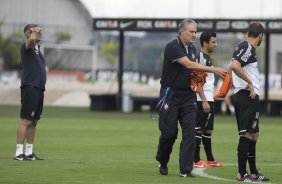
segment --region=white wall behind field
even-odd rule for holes
[[[282,18],[282,1],[278,0],[208,0],[175,0],[171,1],[155,0],[81,0],[86,6],[93,17],[106,17],[129,18],[139,17],[156,18],[183,18],[187,17],[196,18]]]
[[[0,20],[4,19],[4,23],[1,28],[1,33],[6,37],[12,33],[16,32],[23,33],[23,29],[25,25],[31,23],[40,24],[43,28],[44,32],[43,37],[43,42],[49,42],[53,43],[56,41],[55,36],[58,32],[69,31],[71,35],[72,39],[66,43],[71,44],[89,44],[92,38],[92,19],[89,13],[83,5],[79,0],[12,0],[0,0]]]

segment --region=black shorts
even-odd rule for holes
[[[246,132],[253,133],[259,132],[259,114],[260,110],[259,108],[260,104],[259,101],[259,97],[257,94],[254,100],[249,97],[250,93],[248,90],[241,90],[231,96],[231,101],[235,108],[235,112],[237,123],[239,135],[244,135]]]
[[[20,116],[22,119],[26,119],[32,121],[39,120],[41,116],[43,108],[44,94],[44,90],[38,88],[25,86],[21,88],[21,109]]]
[[[202,102],[203,101],[197,101],[197,107],[196,120],[196,124],[195,128],[196,132],[198,130],[206,131],[204,130],[213,130],[214,120],[214,102],[210,101],[208,102],[210,106],[210,112],[207,113],[203,111]]]

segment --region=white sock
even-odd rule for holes
[[[25,155],[27,155],[27,156],[32,154],[33,152],[33,144],[30,144],[26,143],[26,146]]]
[[[15,157],[16,156],[17,156],[21,154],[23,154],[23,144],[17,144],[16,149]]]

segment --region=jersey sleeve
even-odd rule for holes
[[[206,55],[202,52],[199,52],[198,56],[197,54],[197,60],[195,61],[202,65],[207,66],[212,66],[212,64],[208,55]]]
[[[252,47],[250,45],[246,44],[242,44],[238,46],[237,46],[234,51],[233,58],[233,60],[236,60],[240,63],[242,67],[246,65],[248,63],[248,59],[252,56]]]
[[[169,59],[172,63],[176,62],[180,59],[186,56],[186,55],[178,45],[170,44],[169,43],[166,47],[165,52],[167,58],[169,58]]]

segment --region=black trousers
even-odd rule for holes
[[[180,172],[189,172],[193,170],[193,161],[195,149],[195,134],[196,112],[196,97],[195,93],[190,90],[184,91],[180,91],[170,90],[167,95],[159,115],[159,129],[161,133],[159,140],[158,148],[156,158],[161,164],[167,164],[169,161],[171,152],[178,133],[178,121],[180,125],[182,132],[182,138],[180,146],[179,158],[179,162]],[[160,100],[165,94],[165,89],[161,89],[160,94]]]

